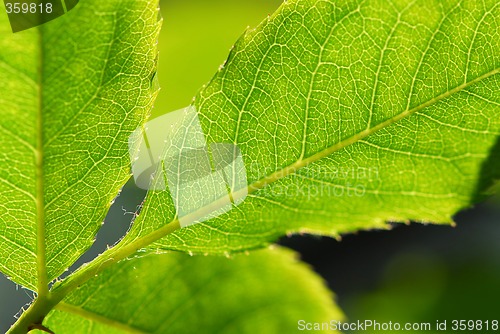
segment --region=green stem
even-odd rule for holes
[[[21,316],[13,326],[9,329],[8,334],[26,334],[31,330],[37,328],[42,328],[41,326],[44,318],[55,306],[58,303],[52,297],[50,293],[44,296],[40,295],[35,300],[25,312]]]
[[[129,242],[124,239],[114,247],[106,251],[100,255],[91,262],[86,265],[81,266],[78,270],[59,283],[54,285],[51,291],[54,297],[61,300],[70,292],[90,279],[96,276],[104,270],[114,264],[124,259],[133,254],[138,250],[145,247],[171,233],[172,233],[180,228],[178,220],[174,220],[161,228],[145,236]]]
[[[143,237],[130,242],[123,240],[114,247],[104,252],[89,263],[81,267],[62,281],[54,285],[48,295],[37,297],[31,306],[25,311],[14,325],[10,329],[6,334],[26,334],[30,329],[34,329],[36,325],[41,325],[46,315],[72,291],[90,279],[96,276],[107,268],[133,254],[138,250],[171,233],[180,228],[178,220],[175,220],[170,223],[155,231]]]

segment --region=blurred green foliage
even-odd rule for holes
[[[359,290],[342,301],[344,310],[351,321],[370,319],[380,322],[421,323],[432,323],[433,332],[440,333],[444,331],[434,331],[436,321],[447,321],[447,332],[454,332],[450,329],[453,320],[480,320],[485,321],[500,320],[500,245],[498,241],[500,230],[498,225],[499,209],[499,195],[488,201],[481,210],[467,217],[458,217],[458,226],[447,233],[449,237],[424,240],[417,244],[400,246],[400,251],[392,256],[380,277],[372,277],[374,284],[373,288]],[[465,222],[472,219],[476,227],[463,230],[461,222]],[[492,333],[484,330],[470,331],[476,333]],[[355,333],[367,333],[359,331]]]
[[[276,0],[210,0],[161,0],[161,12],[164,20],[160,38],[160,53],[158,74],[161,89],[152,114],[152,118],[189,105],[200,88],[210,80],[227,57],[230,49],[233,44],[244,32],[248,27],[254,28],[268,15],[273,13],[283,1]]]

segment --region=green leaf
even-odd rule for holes
[[[454,214],[478,200],[500,175],[500,94],[500,3],[496,1],[401,1],[397,2],[297,0],[286,2],[277,12],[257,28],[244,34],[235,45],[225,65],[198,95],[195,102],[208,143],[234,143],[241,149],[246,168],[249,195],[243,203],[218,217],[179,230],[149,247],[200,253],[222,253],[260,247],[287,233],[303,232],[333,236],[361,229],[389,228],[388,222],[429,222],[450,224]],[[163,236],[166,224],[178,224],[169,192],[150,191],[140,215],[123,243],[146,244]]]
[[[282,249],[254,251],[249,255],[239,255],[231,259],[220,257],[193,257],[178,253],[153,255],[125,260],[105,271],[98,277],[91,280],[71,294],[47,316],[44,325],[57,333],[198,333],[288,333],[297,332],[298,321],[302,319],[308,322],[326,322],[343,319],[342,313],[333,305],[331,295],[317,275],[297,260],[292,252]]]
[[[128,135],[147,118],[156,90],[154,83],[157,51],[155,47],[160,26],[156,2],[143,0],[111,1],[85,0],[65,15],[40,27],[13,34],[5,14],[0,17],[0,134],[0,264],[0,270],[14,281],[30,289],[42,292],[47,289],[48,282],[57,277],[79,257],[92,243],[113,200],[129,177]]]

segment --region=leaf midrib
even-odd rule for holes
[[[433,98],[411,109],[407,109],[404,111],[371,128],[362,131],[327,148],[304,159],[299,159],[294,163],[287,166],[253,183],[246,188],[232,193],[232,196],[242,196],[246,193],[250,194],[267,186],[283,178],[296,173],[300,169],[305,167],[310,164],[318,161],[336,152],[365,138],[370,135],[395,123],[400,120],[409,116],[468,87],[487,78],[500,72],[500,68],[496,68],[468,82],[464,83]],[[189,220],[202,217],[218,209],[225,203],[224,198],[221,198],[184,217],[184,219]],[[143,237],[136,239],[134,243],[152,235],[161,230],[160,229]],[[175,222],[178,222],[178,218],[174,218],[168,225]],[[158,239],[163,237],[159,235]]]
[[[131,334],[144,334],[149,333],[141,330],[140,330],[122,322],[117,321],[109,318],[90,311],[86,310],[81,307],[66,303],[67,302],[61,302],[54,307],[58,310],[69,313],[74,314],[88,320],[106,325]]]
[[[48,279],[46,261],[46,250],[45,237],[46,233],[45,226],[44,188],[44,172],[43,165],[44,161],[43,146],[43,80],[44,56],[43,37],[42,28],[38,26],[37,30],[39,47],[38,76],[38,104],[36,120],[36,128],[35,173],[36,193],[35,191],[37,233],[36,238],[37,288],[37,292],[39,296],[45,296],[49,294],[48,285]]]
[[[371,128],[364,130],[317,153],[316,153],[305,159],[300,159],[283,169],[284,173],[282,171],[278,171],[248,186],[248,192],[250,193],[260,189],[271,183],[272,183],[281,178],[292,174],[299,169],[304,167],[359,141],[372,134],[395,123],[396,122],[421,110],[458,92],[472,85],[500,72],[500,68],[496,68],[468,82],[462,84],[435,97],[411,109],[407,109],[404,111]]]

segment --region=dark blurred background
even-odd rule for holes
[[[344,236],[342,241],[310,236],[295,236],[280,240],[281,244],[297,250],[304,261],[310,263],[336,294],[336,300],[351,321],[368,319],[404,322],[432,322],[445,319],[474,320],[500,319],[500,198],[496,197],[456,216],[457,227],[412,224],[408,225],[394,225],[393,230],[362,232]],[[187,106],[200,87],[209,80],[226,58],[232,44],[248,26],[254,27],[280,5],[281,1],[273,0],[167,0],[161,2],[164,22],[160,40],[159,78],[162,89],[156,104],[152,117]],[[145,194],[129,182],[113,206],[91,250],[84,255],[75,266],[89,261],[127,232],[133,213]],[[14,315],[32,299],[32,293],[20,288],[0,274],[0,332],[5,332],[15,320]]]

